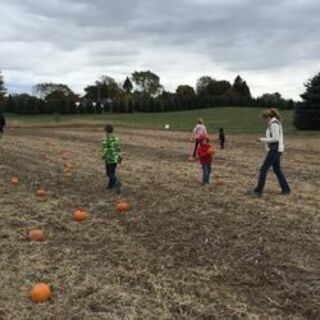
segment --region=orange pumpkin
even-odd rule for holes
[[[45,198],[47,196],[47,192],[43,189],[40,189],[36,191],[36,197],[44,199],[42,198]]]
[[[52,296],[50,287],[47,284],[43,283],[38,283],[40,284],[36,284],[32,289],[30,293],[30,297],[33,302],[36,303],[42,303],[47,301],[51,299],[51,295]]]
[[[125,200],[121,200],[117,203],[116,208],[119,213],[128,211],[129,209],[129,205]]]
[[[11,180],[11,184],[16,187],[17,186],[19,185],[19,178],[17,177],[12,177]]]
[[[35,241],[43,241],[44,239],[44,235],[42,230],[38,229],[33,229],[35,230],[30,230],[28,236],[30,240]]]
[[[216,181],[216,185],[217,185],[221,186],[225,184],[223,180],[221,179],[217,179]]]
[[[78,222],[82,222],[88,219],[88,213],[83,209],[79,209],[75,211],[73,215],[73,219]]]
[[[213,145],[212,147],[210,147],[208,151],[208,155],[213,156],[216,152],[215,148],[214,147]]]

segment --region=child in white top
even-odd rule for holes
[[[205,124],[204,126],[204,122],[202,118],[200,118],[197,123],[193,131],[192,137],[192,141],[196,143],[195,144],[193,155],[193,158],[196,158],[197,154],[197,150],[199,145],[199,138],[202,136],[207,134],[207,130]]]

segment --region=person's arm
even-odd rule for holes
[[[105,160],[107,160],[108,146],[108,144],[107,139],[104,139],[102,143],[102,158]]]
[[[115,140],[114,149],[115,150],[118,160],[119,164],[122,160],[122,156],[121,153],[120,142],[118,138]]]
[[[192,143],[194,141],[196,136],[197,126],[196,126],[193,130],[191,138]]]
[[[266,138],[260,138],[259,140],[260,142],[268,144],[269,143],[275,143],[279,142],[280,136],[280,125],[276,123],[273,123],[270,128],[271,132],[271,136],[270,138],[264,137]]]

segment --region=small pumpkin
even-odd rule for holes
[[[216,180],[216,185],[221,186],[223,186],[225,184],[224,181],[225,180],[219,179]]]
[[[129,205],[125,200],[121,200],[117,202],[116,207],[116,208],[119,213],[123,212],[127,212],[129,209]]]
[[[33,229],[35,230],[30,230],[28,236],[30,240],[35,241],[43,241],[44,239],[44,235],[42,230],[38,229]]]
[[[16,187],[17,186],[19,185],[19,178],[17,177],[12,177],[11,180],[11,184]]]
[[[213,146],[209,148],[207,152],[208,154],[208,155],[212,156],[215,155],[216,151],[214,146]]]
[[[83,209],[78,209],[74,212],[73,217],[73,219],[78,222],[82,222],[88,219],[88,213]]]
[[[51,299],[52,294],[49,285],[48,285],[44,283],[37,283],[32,289],[30,293],[30,297],[33,302],[36,303],[42,303],[47,301]]]
[[[36,192],[36,197],[40,198],[41,199],[45,198],[47,196],[47,192],[43,189],[38,189]]]

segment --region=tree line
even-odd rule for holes
[[[179,85],[174,93],[165,90],[158,75],[150,71],[136,71],[121,83],[117,83],[112,77],[104,76],[84,88],[84,95],[80,96],[75,93],[66,84],[52,83],[40,83],[33,87],[33,94],[11,94],[6,96],[3,103],[7,112],[19,114],[86,114],[112,112],[117,113],[150,112],[165,112],[227,106],[242,106],[263,107],[271,105],[275,105],[282,109],[293,109],[295,101],[284,99],[279,93],[265,94],[257,98],[253,98],[248,83],[238,75],[232,84],[225,80],[217,80],[209,75],[199,78],[195,88],[189,85]],[[1,81],[3,96],[5,91],[3,77]]]
[[[306,90],[301,96],[302,102],[297,103],[290,99],[284,99],[280,93],[267,93],[256,98],[252,97],[250,89],[245,80],[238,75],[232,84],[225,80],[218,80],[209,76],[199,77],[195,88],[189,85],[179,85],[174,93],[165,90],[161,83],[159,76],[150,71],[136,71],[121,83],[117,83],[112,77],[103,76],[92,84],[87,85],[84,89],[84,95],[80,96],[73,92],[66,84],[48,83],[41,83],[33,86],[33,94],[24,93],[7,95],[3,76],[0,70],[0,111],[4,108],[6,112],[26,115],[47,114],[83,114],[106,113],[165,112],[229,106],[262,107],[276,107],[280,109],[294,109],[294,123],[297,128],[303,130],[320,130],[320,72],[305,84]]]

